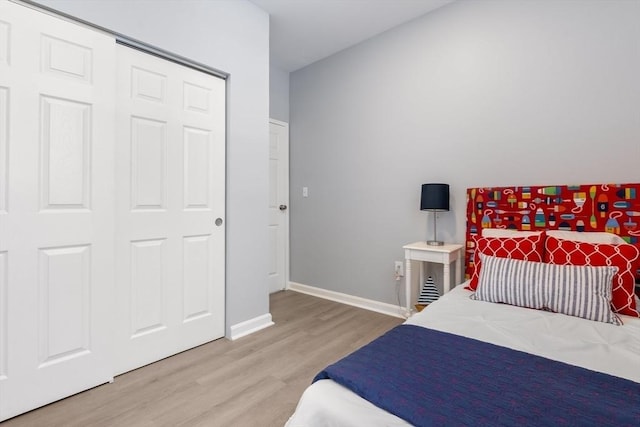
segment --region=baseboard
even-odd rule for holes
[[[401,318],[406,318],[404,308],[395,305],[372,300],[337,292],[293,282],[289,282],[288,289],[294,291],[325,299],[353,306],[388,315]]]
[[[230,335],[227,339],[233,340],[232,341],[271,326],[274,325],[271,314],[269,313],[248,320],[231,326],[230,329]]]

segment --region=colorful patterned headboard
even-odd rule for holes
[[[544,230],[605,231],[617,234],[629,243],[640,244],[640,183],[632,184],[602,184],[516,187],[467,188],[467,213],[465,275],[468,279],[473,271],[473,260],[474,244],[471,236],[481,233],[481,228],[505,228],[519,230]]]

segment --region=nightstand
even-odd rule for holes
[[[412,304],[416,302],[420,286],[424,283],[424,262],[438,263],[443,265],[443,293],[449,292],[451,285],[450,271],[452,263],[455,263],[455,285],[461,283],[462,272],[463,244],[445,244],[440,246],[428,245],[425,241],[412,243],[404,246],[405,254],[405,309],[408,316],[411,312]],[[419,262],[419,277],[418,290],[414,292],[412,277],[412,263],[415,261]]]

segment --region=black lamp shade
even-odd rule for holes
[[[449,185],[440,183],[422,184],[421,200],[420,209],[422,210],[437,211],[449,211]]]

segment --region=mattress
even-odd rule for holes
[[[466,290],[461,284],[422,311],[408,319],[406,323],[451,333],[487,342],[627,379],[640,383],[640,318],[620,316],[625,325],[617,326],[554,313],[511,306],[470,300],[471,291]],[[406,426],[410,424],[397,417],[378,408],[331,380],[321,380],[308,387],[302,396],[295,412],[288,422],[286,427],[355,426]]]

